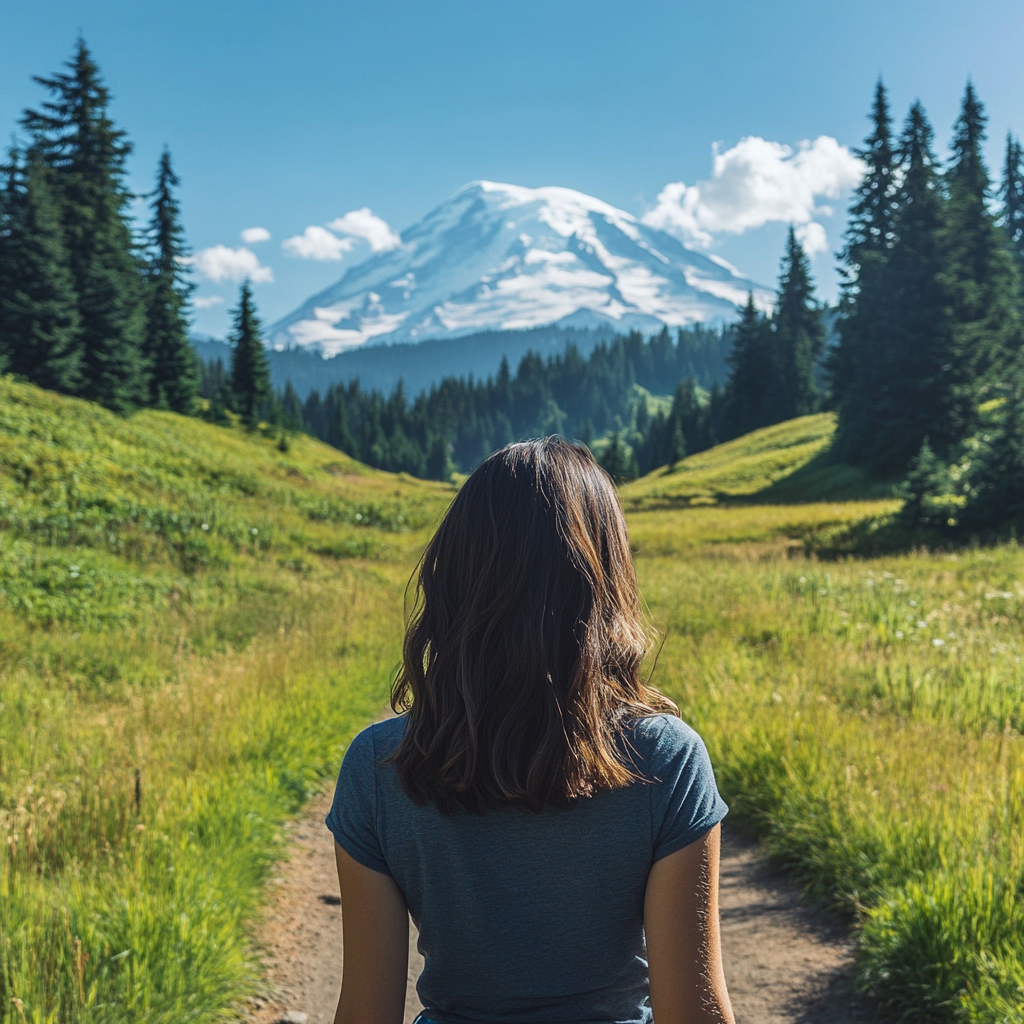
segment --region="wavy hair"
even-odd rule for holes
[[[464,482],[420,561],[414,606],[406,628],[402,665],[392,690],[392,708],[409,715],[403,737],[392,758],[406,793],[420,805],[432,800],[443,814],[459,809],[476,813],[510,805],[537,813],[546,805],[565,807],[604,788],[619,788],[641,778],[628,759],[622,733],[625,723],[658,712],[679,713],[674,704],[641,680],[641,669],[648,645],[624,516],[613,484],[586,448],[557,436],[511,444],[492,455]]]

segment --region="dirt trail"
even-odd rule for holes
[[[727,834],[723,845],[721,911],[726,974],[738,1024],[867,1024],[848,995],[851,946],[845,936],[802,907],[794,887],[766,868],[750,845]],[[252,1024],[274,1024],[284,1021],[300,1024],[331,1024],[340,986],[342,955],[340,910],[332,844],[322,822],[331,802],[329,792],[311,801],[302,816],[290,826],[292,855],[281,865],[260,939],[268,955],[268,978],[272,995],[253,1004]],[[413,984],[422,963],[415,948],[415,931],[410,927],[410,977],[405,1024],[411,1024],[420,1009]]]

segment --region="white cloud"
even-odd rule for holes
[[[811,221],[805,224],[797,226],[795,232],[805,251],[809,256],[828,251],[829,245],[826,231],[820,223]]]
[[[271,237],[271,233],[266,229],[262,227],[251,227],[243,230],[240,234],[241,240],[247,245],[253,245],[268,241]]]
[[[864,172],[864,163],[834,138],[826,136],[801,142],[796,149],[751,135],[724,152],[713,146],[712,178],[689,186],[682,182],[668,183],[659,195],[656,206],[641,218],[646,225],[682,236],[687,241],[708,246],[719,232],[738,234],[771,222],[791,223],[804,227],[804,243],[809,253],[828,246],[824,229],[813,220],[818,215],[830,215],[830,208],[816,205],[818,197],[833,198],[858,184]]]
[[[224,300],[221,296],[214,295],[210,296],[199,296],[193,300],[193,305],[199,309],[207,309],[218,305],[223,304]]]
[[[329,223],[327,226],[337,233],[365,240],[374,253],[398,248],[401,244],[401,239],[384,220],[373,214],[369,207],[351,211]]]
[[[192,265],[205,277],[213,282],[230,281],[241,281],[247,278],[254,283],[272,283],[274,279],[272,268],[261,265],[257,256],[252,250],[244,247],[232,248],[222,245],[216,245],[197,252],[186,261]]]
[[[355,246],[351,238],[340,238],[323,227],[313,225],[306,228],[303,234],[286,239],[282,244],[282,248],[287,254],[301,258],[325,261],[340,260],[343,253],[350,251]]]
[[[328,261],[340,260],[343,254],[352,250],[357,239],[367,242],[372,252],[381,252],[396,248],[401,244],[399,236],[393,232],[386,222],[373,214],[368,207],[346,213],[327,224],[326,228],[318,225],[308,226],[302,234],[285,240],[281,246],[287,254],[301,258]]]

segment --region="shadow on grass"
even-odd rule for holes
[[[896,483],[875,480],[862,468],[839,462],[830,450],[826,449],[790,473],[757,492],[743,497],[744,504],[801,504],[813,502],[867,500],[890,498],[895,496]]]

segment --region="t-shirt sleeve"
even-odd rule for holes
[[[364,730],[356,736],[346,752],[340,771],[331,808],[325,820],[337,843],[359,863],[373,870],[386,874],[391,873],[385,860],[378,832],[377,789],[375,746],[371,727]]]
[[[691,728],[676,717],[659,716],[649,721],[648,728],[657,728],[658,732],[650,765],[656,780],[651,785],[653,860],[657,861],[701,838],[726,816],[728,808],[718,791],[710,759],[701,737]]]

